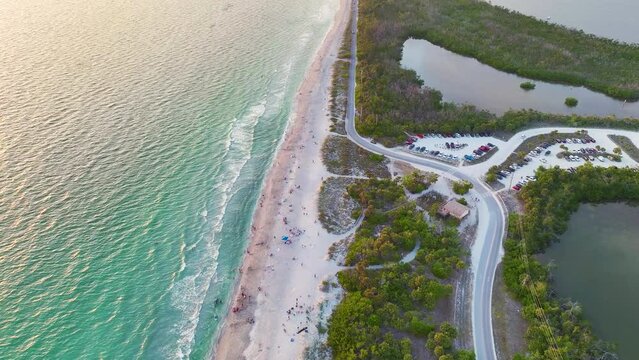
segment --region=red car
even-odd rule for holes
[[[521,186],[520,185],[516,185],[512,187],[515,191],[519,191],[521,188]]]
[[[424,135],[422,134],[417,134],[416,136],[420,138],[424,138]]]

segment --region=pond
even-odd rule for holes
[[[497,70],[472,58],[462,56],[435,45],[425,40],[408,39],[404,44],[401,62],[402,67],[414,70],[427,86],[442,92],[444,101],[471,104],[500,115],[510,109],[532,109],[549,113],[589,115],[607,116],[614,115],[619,118],[630,117],[639,117],[639,102],[629,103],[613,99],[585,88],[546,83],[541,81],[533,81],[536,85],[535,90],[527,91],[520,88],[521,83],[531,80]],[[576,97],[580,103],[574,108],[567,107],[564,103],[565,97]]]
[[[639,43],[639,23],[637,19],[639,12],[639,1],[633,0],[539,0],[532,1],[527,0],[492,0],[488,2],[528,15],[572,28],[584,30],[584,32],[629,43]]]
[[[596,335],[601,338],[618,344],[618,352],[621,359],[639,359],[639,344],[636,340],[639,333],[639,312],[636,307],[639,302],[639,262],[637,258],[639,254],[639,208],[620,203],[610,203],[599,205],[584,204],[572,215],[567,231],[560,237],[560,242],[551,246],[542,257],[545,262],[552,260],[556,266],[554,270],[554,287],[561,297],[567,297],[582,304],[585,316],[590,322]]]

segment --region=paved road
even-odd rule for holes
[[[496,355],[492,327],[491,305],[493,283],[505,227],[505,211],[499,199],[485,184],[476,178],[463,173],[462,168],[458,168],[436,161],[417,157],[397,150],[391,149],[372,143],[358,134],[355,128],[354,120],[355,110],[355,87],[357,23],[357,0],[353,0],[352,20],[352,28],[351,61],[349,70],[348,103],[346,121],[346,128],[347,136],[358,145],[369,151],[384,155],[390,158],[424,166],[447,173],[454,178],[470,181],[479,195],[480,201],[478,208],[486,211],[481,213],[479,217],[487,217],[487,221],[480,221],[478,228],[478,239],[484,237],[483,246],[480,250],[473,279],[472,312],[473,341],[477,360],[496,360]]]

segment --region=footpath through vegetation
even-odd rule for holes
[[[402,178],[391,179],[387,169],[388,161],[385,157],[367,152],[340,135],[329,136],[322,148],[324,162],[329,171],[342,177],[325,179],[319,201],[322,222],[326,228],[337,233],[342,233],[359,218],[363,219],[355,234],[344,242],[344,262],[349,269],[339,272],[337,278],[345,294],[328,321],[327,342],[334,359],[409,359],[418,358],[474,360],[472,351],[455,349],[453,343],[458,334],[456,329],[449,323],[450,297],[453,291],[452,278],[456,272],[466,266],[463,259],[469,255],[464,251],[456,227],[444,225],[443,229],[437,229],[426,222],[423,209],[406,195],[421,193],[437,180],[436,175],[417,172],[408,173]],[[334,68],[333,91],[331,95],[332,131],[341,134],[346,107],[344,100],[348,73],[344,71],[344,64],[337,62]],[[399,263],[403,256],[419,245],[414,261],[407,263]],[[351,39],[348,32],[340,54],[346,54]],[[348,221],[340,221],[344,217],[349,217]]]

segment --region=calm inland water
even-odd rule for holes
[[[545,262],[553,261],[556,267],[553,271],[554,277],[554,287],[562,297],[567,297],[582,304],[585,316],[592,325],[596,335],[601,338],[618,344],[618,353],[622,359],[639,359],[639,345],[636,340],[639,329],[639,313],[636,306],[639,302],[639,263],[637,259],[639,252],[639,208],[620,203],[611,203],[599,205],[584,204],[572,215],[567,231],[560,237],[560,242],[551,246],[542,257]]]

